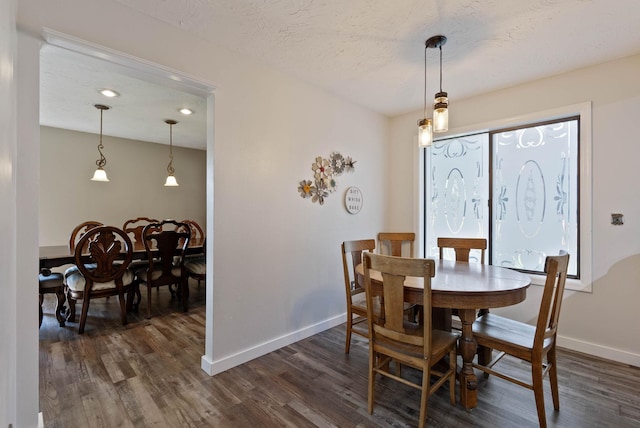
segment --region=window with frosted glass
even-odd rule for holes
[[[425,151],[425,205],[424,209],[425,253],[426,257],[438,257],[437,237],[488,238],[488,263],[535,273],[543,273],[545,256],[568,252],[570,256],[569,276],[579,279],[579,166],[579,116],[559,120],[439,140]],[[454,259],[453,251],[445,250],[444,258]],[[470,259],[477,258],[472,251]]]
[[[491,264],[535,272],[543,272],[546,256],[567,252],[572,255],[568,273],[574,277],[578,277],[578,142],[578,118],[489,133],[492,144],[492,171]]]
[[[425,254],[429,257],[438,257],[437,237],[486,237],[488,232],[488,181],[486,172],[488,159],[488,133],[483,133],[437,141],[427,150],[426,169],[429,175],[426,188],[426,228],[427,234]],[[443,255],[445,259],[456,259],[452,249],[446,249]],[[470,260],[478,258],[479,254],[470,253]]]

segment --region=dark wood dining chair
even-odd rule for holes
[[[39,326],[42,325],[44,315],[43,310],[44,294],[55,294],[57,299],[57,303],[55,311],[55,315],[58,322],[61,327],[65,326],[65,293],[64,274],[59,272],[52,272],[51,269],[41,269],[39,275]]]
[[[368,339],[369,335],[367,316],[366,298],[364,286],[355,273],[355,267],[362,262],[362,256],[363,252],[374,252],[376,243],[374,239],[346,241],[341,244],[341,248],[347,311],[346,336],[345,353],[349,353],[352,332]],[[379,299],[374,299],[372,303],[379,306]]]
[[[190,241],[189,225],[173,220],[164,220],[160,222],[150,223],[143,228],[142,237],[149,262],[148,266],[145,270],[136,272],[136,289],[141,285],[147,286],[147,318],[151,318],[151,291],[152,287],[169,286],[173,299],[175,295],[171,287],[173,284],[178,284],[177,296],[182,300],[184,312],[188,311],[188,300],[189,296],[188,279],[184,266],[185,260],[185,251]],[[139,291],[137,291],[139,304],[140,296]]]
[[[547,256],[545,265],[546,278],[536,326],[488,313],[478,318],[473,324],[473,335],[479,345],[499,352],[495,358],[486,364],[473,364],[474,368],[532,390],[534,394],[540,427],[546,427],[546,418],[544,400],[543,378],[548,372],[554,409],[559,411],[559,401],[556,352],[557,331],[569,260],[568,253],[557,256]],[[493,368],[506,354],[527,362],[531,365],[531,382],[526,382]]]
[[[74,253],[77,245],[79,241],[85,233],[89,231],[94,228],[98,227],[103,226],[103,223],[96,221],[85,221],[76,226],[73,230],[70,235],[69,242],[69,248],[71,253]],[[86,252],[87,248],[85,248],[81,251]],[[88,242],[86,242],[84,247],[88,246]]]
[[[66,309],[65,304],[66,299],[65,294],[65,272],[69,269],[74,268],[75,264],[66,264],[48,269],[41,269],[39,276],[39,323],[41,327],[43,316],[43,309],[44,295],[49,294],[55,294],[57,298],[57,303],[55,315],[60,327],[65,326]],[[74,253],[77,244],[81,237],[89,230],[102,225],[102,223],[95,221],[87,221],[78,225],[72,230],[69,240],[69,247],[70,253]]]
[[[133,246],[128,236],[120,229],[110,226],[100,226],[92,229],[83,234],[75,248],[75,268],[67,270],[65,274],[67,287],[67,298],[69,302],[71,315],[70,319],[75,319],[75,307],[76,301],[82,299],[82,311],[78,331],[81,335],[84,331],[91,299],[113,296],[118,296],[120,305],[121,319],[124,326],[127,322],[127,309],[131,307],[134,289],[133,284],[133,273],[128,269],[133,255]],[[128,297],[125,303],[125,292]]]
[[[185,223],[189,226],[191,233],[191,242],[202,242],[205,238],[205,234],[203,229],[195,220],[186,219],[181,221],[181,223]]]
[[[206,238],[204,238],[203,247],[203,252],[192,256],[185,256],[185,260],[184,265],[187,276],[196,280],[199,288],[202,281],[206,281],[206,272],[207,268],[206,257]]]
[[[414,251],[415,233],[403,232],[382,232],[378,234],[378,248],[379,254],[383,254],[400,257],[403,256],[402,249],[404,244],[408,242],[409,248],[409,252],[408,257],[414,257]]]
[[[435,261],[430,259],[407,258],[387,256],[370,253],[364,253],[363,258],[370,337],[369,353],[368,412],[373,413],[375,390],[375,376],[379,374],[417,389],[421,391],[420,400],[419,427],[423,428],[427,417],[428,397],[448,381],[451,404],[455,405],[456,365],[456,348],[458,336],[453,333],[431,328],[431,278],[435,276]],[[404,282],[407,277],[419,277],[423,279],[424,289],[422,305],[425,314],[423,323],[413,323],[406,321],[404,314]],[[382,276],[382,287],[383,303],[378,314],[373,303],[375,297],[372,290],[371,269],[380,272]],[[408,366],[422,371],[421,383],[417,383],[402,376],[398,364]],[[434,366],[448,356],[448,361],[442,368]],[[391,360],[397,365],[395,373],[390,370]],[[438,378],[432,384],[432,376]],[[383,391],[394,392],[385,387]]]
[[[122,229],[130,238],[133,244],[135,250],[144,250],[144,244],[142,234],[144,227],[151,223],[158,223],[159,220],[147,217],[138,217],[136,218],[127,220],[123,225]],[[135,260],[130,267],[135,274],[143,271],[148,268],[148,260],[144,259],[145,260]]]
[[[154,218],[144,217],[139,217],[127,220],[123,225],[122,230],[129,235],[134,246],[143,246],[142,231],[148,224],[153,223],[157,223],[160,221]]]

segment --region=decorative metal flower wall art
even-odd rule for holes
[[[356,162],[350,157],[345,157],[340,153],[336,152],[332,152],[328,159],[318,156],[312,164],[313,180],[303,180],[299,182],[298,191],[301,197],[305,199],[310,198],[312,202],[316,202],[323,205],[326,198],[337,190],[337,183],[335,177],[339,176],[345,172],[353,172],[355,168],[354,166]]]

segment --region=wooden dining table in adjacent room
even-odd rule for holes
[[[50,268],[67,264],[71,264],[75,263],[75,256],[70,250],[68,245],[58,245],[56,246],[41,246],[39,249],[39,269]],[[203,246],[206,238],[202,237],[198,239],[192,239],[189,243],[189,245],[185,251],[186,255],[203,253]],[[133,260],[144,260],[147,256],[143,242],[133,242]]]
[[[525,301],[526,291],[532,281],[529,276],[514,270],[490,265],[442,260],[436,260],[436,273],[432,281],[432,306],[436,308],[444,308],[457,309],[462,323],[462,332],[459,342],[459,349],[464,363],[459,373],[460,387],[460,401],[467,410],[477,406],[477,378],[473,370],[472,362],[477,350],[477,345],[472,333],[472,325],[476,317],[476,310],[509,306]],[[422,278],[406,277],[404,289],[404,298],[407,303],[423,304],[423,286]],[[379,272],[371,270],[372,293],[382,295],[382,278]],[[363,265],[359,264],[355,269],[364,284]]]

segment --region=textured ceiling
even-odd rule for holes
[[[636,0],[244,0],[112,0],[248,57],[253,58],[375,111],[391,116],[423,108],[424,40],[440,33],[449,38],[443,49],[443,90],[448,91],[453,111],[456,100],[591,65],[640,53],[640,1]],[[167,140],[161,135],[166,126],[162,121],[173,113],[179,104],[198,100],[181,100],[180,95],[173,94],[166,107],[170,112],[164,112],[144,126],[147,141]],[[428,49],[428,98],[438,90],[438,50]],[[92,99],[84,102],[88,114],[83,118],[87,132],[95,132],[99,118]],[[82,83],[84,67],[72,67],[65,72],[68,80]],[[128,103],[124,96],[113,101],[114,109],[105,114],[105,130],[108,125],[107,114],[116,122],[117,102]],[[174,143],[179,140],[180,124],[174,128]],[[146,88],[150,97],[162,88]],[[86,82],[87,90],[97,82]]]
[[[164,144],[169,144],[170,132],[169,125],[163,121],[170,118],[179,122],[173,126],[173,143],[177,146],[206,149],[206,99],[156,82],[150,76],[146,79],[134,73],[126,67],[52,45],[47,44],[41,49],[40,62],[40,121],[41,125],[97,134],[100,129],[100,111],[93,106],[101,103],[112,108],[103,112],[103,134],[118,137]],[[118,92],[120,96],[106,99],[98,90],[109,88]],[[177,111],[186,106],[195,112],[186,117]]]

